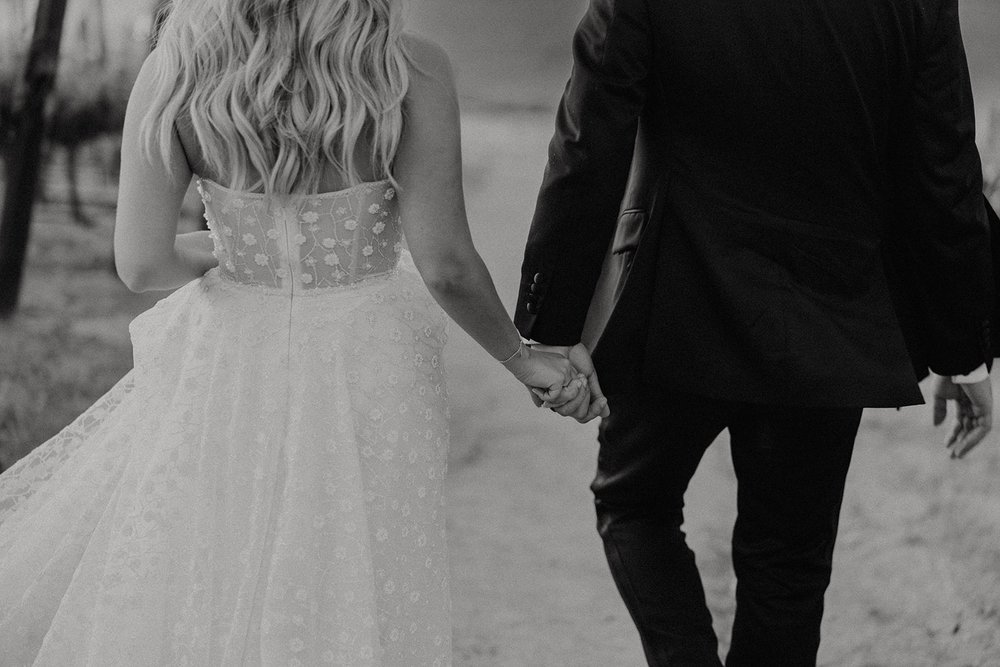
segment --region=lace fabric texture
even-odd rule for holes
[[[344,285],[391,271],[396,264],[402,248],[395,190],[385,181],[366,183],[345,190],[282,202],[259,195],[232,191],[206,179],[199,179],[198,188],[206,208],[206,215],[223,275],[236,282],[296,291]]]
[[[388,184],[374,184],[300,201],[294,214],[262,215],[266,201],[202,183],[209,219],[218,237],[219,267],[168,296],[131,323],[135,368],[74,422],[0,476],[0,666],[153,665],[411,666],[452,664],[443,488],[448,440],[446,392],[441,364],[446,319],[425,289],[399,239],[398,218]],[[306,261],[330,249],[340,262]],[[246,258],[254,247],[262,250],[267,263]],[[344,227],[352,218],[363,231]]]

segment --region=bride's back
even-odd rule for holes
[[[402,35],[400,10],[396,0],[251,0],[235,3],[212,0],[192,0],[174,5],[164,22],[155,54],[156,81],[152,103],[143,121],[142,134],[148,148],[158,145],[164,155],[176,132],[193,172],[236,190],[280,195],[331,192],[362,183],[387,179],[403,130],[403,103],[409,84],[409,62]]]

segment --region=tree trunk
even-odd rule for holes
[[[45,102],[54,85],[58,65],[60,44],[67,0],[39,0],[32,40],[25,73],[25,93],[23,106],[16,111],[17,135],[7,166],[5,194],[0,222],[0,318],[8,318],[16,310],[20,292],[32,213],[41,161],[40,156],[45,127]]]

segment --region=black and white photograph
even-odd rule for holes
[[[998,667],[1000,659],[1000,451],[994,393],[1000,330],[1000,1],[979,0],[0,0],[0,667]]]

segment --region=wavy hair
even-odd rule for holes
[[[179,119],[189,121],[209,168],[230,178],[233,188],[252,190],[262,188],[266,194],[313,193],[318,189],[324,166],[329,161],[351,185],[361,180],[354,149],[362,140],[370,143],[370,160],[377,174],[389,179],[403,127],[403,101],[409,85],[408,66],[410,60],[402,38],[402,16],[398,0],[173,0],[165,9],[155,55],[155,95],[141,126],[147,153],[158,145],[165,160]]]

